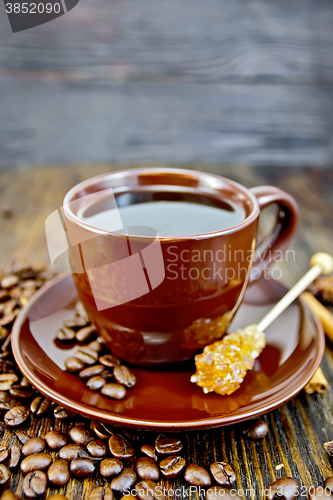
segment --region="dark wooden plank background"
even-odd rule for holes
[[[0,168],[87,162],[204,162],[243,163],[249,165],[332,166],[333,96],[333,6],[331,0],[226,0],[81,0],[79,4],[67,14],[45,25],[13,35],[1,1],[0,10]]]
[[[252,442],[243,437],[241,425],[206,431],[182,433],[182,438],[189,462],[195,462],[207,467],[214,460],[226,460],[233,464],[238,476],[237,488],[252,489],[252,493],[243,498],[254,500],[263,498],[261,491],[275,479],[287,475],[296,477],[304,488],[323,484],[323,480],[332,473],[333,462],[321,446],[324,442],[333,439],[333,391],[331,389],[323,395],[307,395],[303,392],[287,404],[265,416],[265,420],[269,426],[269,435],[261,441]],[[95,174],[112,170],[111,165],[87,166],[80,167],[56,168],[33,168],[17,172],[4,171],[0,173],[0,210],[6,205],[13,207],[14,215],[9,219],[0,218],[0,266],[4,265],[14,256],[25,256],[32,262],[47,262],[47,253],[44,232],[44,220],[52,211],[60,206],[64,193],[76,183]],[[308,260],[311,254],[321,250],[331,252],[333,247],[332,217],[333,203],[333,174],[331,170],[272,168],[267,167],[255,169],[243,166],[215,166],[196,165],[195,168],[222,174],[250,186],[258,184],[271,183],[287,190],[297,199],[301,209],[301,222],[300,229],[292,247],[295,251],[296,259],[294,263],[281,263],[285,279],[293,284],[308,268]],[[61,492],[66,494],[69,500],[84,498],[89,491],[97,485],[103,484],[103,479],[98,475],[91,480],[81,481],[72,479]],[[54,424],[52,417],[33,421],[28,431],[32,435],[44,435]],[[333,384],[333,351],[329,344],[322,366],[332,388]],[[22,477],[18,473],[12,483],[12,488],[22,494]],[[155,433],[133,433],[141,440],[152,440]],[[15,437],[7,430],[3,438],[2,443],[14,443]],[[180,479],[164,483],[170,488],[185,483]],[[73,422],[60,424],[61,430],[66,430]],[[283,463],[281,470],[275,468]]]

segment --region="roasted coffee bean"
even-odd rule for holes
[[[47,472],[47,476],[49,481],[52,485],[59,486],[63,486],[70,480],[69,463],[67,460],[59,459],[51,464]]]
[[[20,442],[24,445],[25,443],[31,439],[26,433],[20,432],[16,432],[16,435]]]
[[[101,353],[103,349],[103,345],[101,344],[96,340],[95,340],[91,342],[87,345],[88,348],[93,350],[97,352],[97,353]]]
[[[88,496],[87,500],[113,500],[113,493],[111,489],[107,487],[99,487],[92,490],[92,491]]]
[[[21,400],[26,400],[31,398],[33,394],[33,392],[31,388],[24,388],[21,386],[12,386],[9,390],[11,396],[14,398]]]
[[[3,402],[9,400],[7,399],[12,399],[8,394],[8,392],[1,390],[0,391],[0,402]]]
[[[96,376],[91,378],[86,382],[86,385],[89,390],[95,391],[99,390],[106,384],[106,380],[102,377],[100,376]]]
[[[33,271],[28,271],[20,275],[20,277],[22,281],[19,283],[20,288],[25,289],[30,289],[34,291],[36,290],[43,285],[43,281],[39,279],[36,279],[36,273]]]
[[[45,414],[49,408],[51,404],[51,402],[48,398],[41,396],[37,396],[31,403],[30,408],[31,412],[37,416],[41,416]]]
[[[261,439],[267,435],[268,431],[268,427],[266,423],[261,419],[258,419],[249,424],[251,425],[244,431],[244,433],[249,439],[254,440]]]
[[[5,393],[6,395],[6,397],[2,397],[0,401],[0,410],[5,410],[7,411],[15,406],[16,406],[20,405],[19,401],[10,397],[9,397],[7,393]],[[3,392],[2,390],[1,392]]]
[[[1,363],[2,374],[9,373],[14,373],[17,371],[17,367],[15,363],[9,360],[3,360]]]
[[[81,302],[77,302],[75,306],[75,310],[77,315],[87,320],[87,314],[84,308],[82,303]]]
[[[24,281],[20,281],[19,286],[22,289],[30,289],[35,291],[38,287],[42,286],[43,282],[40,280],[36,279],[36,274],[32,271],[27,271],[20,276],[20,279]]]
[[[27,378],[23,376],[20,383],[21,387],[30,387],[31,389],[31,386]]]
[[[128,388],[134,387],[136,383],[136,377],[126,366],[122,365],[114,367],[113,373],[115,378],[117,382],[124,386]]]
[[[71,428],[69,432],[69,435],[72,441],[76,444],[85,445],[87,444],[94,439],[93,437],[87,428],[83,426],[78,425]]]
[[[308,499],[311,500],[321,500],[326,498],[327,499],[333,499],[333,497],[329,490],[325,490],[322,486],[321,486],[314,488],[315,487],[310,487],[309,490]]]
[[[107,345],[106,344],[106,343],[105,339],[100,336],[99,335],[96,339],[97,343],[98,342],[103,346]]]
[[[14,312],[14,310],[18,304],[17,299],[12,299],[10,300],[5,302],[2,306],[2,310],[4,315],[8,315]]]
[[[215,462],[210,465],[210,469],[211,473],[217,484],[228,487],[232,486],[236,481],[236,475],[229,463],[223,462]]]
[[[76,357],[72,356],[65,360],[65,366],[67,371],[71,373],[74,373],[82,371],[82,370],[85,366],[85,363],[81,360]]]
[[[8,349],[9,345],[12,339],[8,338],[8,342],[6,339],[5,341],[1,347],[0,354],[0,362],[2,362],[2,360],[7,359],[11,354],[11,353]]]
[[[0,320],[0,326],[7,326],[14,322],[16,315],[17,314],[13,313],[2,317]]]
[[[4,417],[4,420],[7,425],[7,426],[12,427],[18,426],[22,424],[28,419],[29,415],[29,411],[26,407],[22,406],[15,406],[6,413]]]
[[[96,436],[100,438],[101,439],[108,439],[114,432],[104,424],[101,424],[97,422],[92,422],[91,429],[95,432]]]
[[[87,457],[87,454],[82,446],[78,444],[69,444],[60,449],[59,454],[59,458],[71,461],[76,458],[83,457]]]
[[[28,268],[30,269],[25,269],[20,271],[19,273],[20,277],[20,280],[28,280],[37,281],[37,274],[38,274],[36,270],[32,268]]]
[[[84,363],[89,365],[93,365],[97,361],[98,357],[98,353],[96,351],[92,350],[87,347],[80,347],[75,353],[75,357],[82,361]]]
[[[4,289],[8,289],[13,287],[18,284],[19,280],[19,279],[16,275],[12,274],[8,274],[10,275],[4,276],[1,280],[1,287]]]
[[[62,342],[73,342],[73,341],[75,338],[75,332],[73,329],[65,327],[63,327],[58,330],[56,334],[56,339],[57,339]]]
[[[240,500],[244,500],[237,494],[236,490],[231,490],[222,488],[218,488],[214,487],[207,490],[206,495],[206,500],[233,500],[231,499]]]
[[[66,327],[70,328],[77,329],[81,328],[87,325],[87,320],[86,318],[81,316],[79,316],[63,321],[63,326]]]
[[[156,461],[157,461],[157,456],[155,451],[155,447],[151,445],[147,444],[143,445],[142,445],[140,449],[141,453]]]
[[[331,492],[333,495],[333,478],[332,476],[327,478],[326,479],[324,483],[324,486],[326,490]]]
[[[136,495],[139,500],[164,500],[164,496],[161,490],[162,489],[157,489],[157,484],[150,480],[144,480],[144,481],[137,483],[135,486]]]
[[[19,497],[11,491],[10,490],[6,490],[2,495],[0,500],[19,500]]]
[[[52,430],[47,433],[45,437],[45,440],[48,446],[51,450],[56,450],[63,447],[64,446],[68,443],[68,439],[66,435],[60,432],[61,431]]]
[[[15,298],[19,300],[19,302],[22,295],[22,291],[19,286],[15,286],[9,291],[11,298]],[[28,290],[27,293],[31,294],[34,292],[32,292]]]
[[[130,443],[122,436],[118,434],[115,434],[110,437],[109,442],[109,448],[111,453],[115,458],[124,459],[132,458],[134,455],[134,451]]]
[[[76,332],[76,339],[80,342],[84,342],[88,341],[91,336],[95,333],[96,333],[96,330],[94,325],[90,325],[83,328],[82,328]]]
[[[49,454],[45,453],[38,453],[36,454],[30,455],[23,459],[20,466],[21,472],[25,474],[39,470],[43,470],[48,468],[52,462],[52,458]]]
[[[184,477],[185,481],[194,486],[209,487],[211,483],[211,479],[209,473],[202,467],[196,464],[191,464],[186,467]]]
[[[137,460],[137,461],[135,465],[136,472],[139,478],[143,480],[148,480],[157,481],[159,478],[159,471],[158,467],[155,462],[155,461],[148,457],[142,457]]]
[[[0,349],[0,363],[1,365],[2,361],[7,360],[9,357],[11,353],[7,351],[2,352]]]
[[[4,445],[1,445],[0,448],[0,463],[5,463],[9,456],[9,450],[8,446]]]
[[[60,406],[56,406],[54,410],[54,417],[58,420],[64,420],[69,418],[69,414],[67,410],[64,408]]]
[[[3,485],[7,483],[7,482],[10,478],[10,471],[6,465],[2,464],[0,464],[0,485]]]
[[[121,364],[121,360],[117,357],[112,354],[107,354],[100,357],[99,358],[99,362],[105,366],[108,367],[114,367]]]
[[[0,376],[0,390],[3,391],[9,390],[12,385],[18,381],[18,378],[16,374],[12,373],[1,373]]]
[[[111,482],[111,489],[119,492],[123,494],[126,490],[130,490],[134,485],[136,481],[137,477],[135,472],[130,468],[125,468],[118,477],[114,478]]]
[[[112,458],[108,458],[103,460],[100,464],[100,474],[105,478],[109,478],[117,476],[122,472],[123,468],[123,463],[118,459]]]
[[[99,375],[101,376],[107,381],[111,381],[109,380],[113,379],[113,368],[109,368],[103,367],[105,368],[103,372]]]
[[[164,437],[163,435],[159,435],[155,443],[155,448],[158,453],[162,455],[170,455],[179,453],[181,451],[183,447],[181,442],[178,438],[172,437]]]
[[[276,497],[284,498],[286,500],[292,500],[298,497],[299,491],[299,486],[298,482],[294,479],[289,477],[284,477],[277,480],[270,485],[266,494],[267,500],[275,500]]]
[[[10,294],[7,290],[0,290],[0,302],[6,301],[6,300],[10,299],[11,295]]]
[[[31,270],[24,271],[21,275],[20,273],[20,279],[19,286],[22,288],[28,287],[29,288],[33,288],[33,287],[37,288],[41,286],[42,286],[43,282],[42,280],[38,279],[35,271],[31,269]]]
[[[13,469],[17,467],[19,463],[21,456],[21,451],[18,445],[12,445],[10,448],[10,457],[8,463],[8,467],[11,469]]]
[[[87,450],[92,457],[101,458],[105,457],[107,453],[108,450],[106,442],[102,440],[95,440],[90,442],[87,446]]]
[[[48,500],[68,500],[66,496],[61,494],[55,494],[49,497],[48,496]]]
[[[166,458],[161,461],[159,465],[162,473],[165,477],[169,478],[173,478],[177,476],[184,468],[186,465],[186,461],[183,457],[177,456],[172,456]]]
[[[125,388],[121,385],[117,383],[108,383],[102,387],[101,392],[103,395],[113,399],[120,400],[124,398],[126,396],[127,392]]]
[[[104,365],[100,364],[97,364],[84,369],[79,373],[80,378],[84,379],[82,380],[87,380],[91,378],[92,377],[99,375],[103,372],[105,368]]]
[[[23,493],[28,497],[33,497],[35,498],[45,493],[47,482],[47,478],[44,472],[40,471],[35,471],[30,473],[24,478],[23,485]]]
[[[94,463],[91,459],[87,458],[76,458],[70,462],[70,469],[73,474],[77,477],[82,478],[87,478],[91,476],[92,476],[95,471],[95,467]]]
[[[51,450],[56,450],[61,448],[67,444],[68,443],[68,439],[66,435],[60,432],[61,431],[52,430],[47,433],[45,437],[45,440],[48,446]]]
[[[44,439],[40,437],[33,437],[35,438],[31,438],[28,442],[23,445],[22,449],[22,453],[24,456],[28,456],[36,453],[40,453],[44,451],[45,447],[46,444]]]

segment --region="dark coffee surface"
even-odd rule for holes
[[[200,196],[188,196],[180,194],[170,200],[170,193],[154,193],[154,195],[137,195],[133,193],[127,193],[116,197],[118,208],[110,207],[109,201],[88,206],[82,213],[81,218],[87,222],[102,229],[113,230],[115,218],[118,210],[124,227],[133,235],[133,226],[147,226],[156,230],[159,236],[176,236],[215,232],[236,225],[246,218],[245,211],[242,205],[228,200],[216,200],[212,198]]]

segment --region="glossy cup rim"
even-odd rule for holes
[[[68,191],[63,200],[63,207],[64,213],[69,220],[84,228],[97,234],[108,235],[106,234],[119,235],[125,235],[134,238],[150,238],[155,239],[155,237],[144,236],[140,235],[105,230],[89,223],[80,218],[71,210],[70,205],[76,195],[82,190],[100,183],[103,178],[106,179],[112,177],[123,177],[128,174],[139,176],[155,173],[160,173],[184,175],[191,175],[198,180],[204,176],[208,178],[216,179],[219,183],[223,182],[233,187],[244,195],[252,204],[252,209],[249,215],[245,219],[238,223],[221,230],[209,232],[186,235],[157,236],[158,241],[177,241],[193,239],[206,239],[225,235],[229,235],[242,229],[248,226],[252,223],[259,217],[260,211],[258,200],[251,190],[232,180],[225,177],[213,174],[189,169],[156,167],[137,167],[113,171],[98,175],[83,181],[77,184]]]

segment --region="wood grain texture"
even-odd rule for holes
[[[203,162],[244,163],[252,165],[317,166],[332,166],[333,94],[333,9],[330,0],[294,0],[292,6],[285,0],[253,0],[246,2],[239,0],[160,0],[140,0],[81,0],[77,7],[64,16],[37,28],[13,34],[5,14],[4,4],[0,3],[0,93],[2,101],[0,120],[0,168],[26,166],[30,164],[63,164],[83,162]]]
[[[292,8],[287,0],[272,1],[254,0],[247,2],[240,0],[210,0],[204,3],[200,0],[170,0],[157,3],[152,0],[141,0],[139,5],[135,0],[81,0],[79,5],[68,14],[37,28],[12,35],[3,4],[1,5],[0,44],[0,67],[10,74],[25,71],[56,79],[60,76],[68,80],[158,81],[165,80],[195,83],[238,82],[253,82],[257,81],[303,83],[322,81],[331,83],[333,78],[332,32],[333,10],[329,0],[294,0]]]
[[[329,344],[322,365],[323,370],[332,388],[324,394],[307,395],[303,392],[287,404],[263,417],[269,426],[269,434],[262,441],[250,442],[243,434],[244,423],[219,429],[181,433],[188,462],[194,462],[206,467],[215,460],[226,460],[232,464],[237,474],[237,488],[245,490],[244,499],[263,499],[262,490],[277,478],[290,475],[298,479],[303,488],[322,485],[325,478],[333,473],[333,460],[327,454],[322,446],[324,442],[333,439],[333,349]],[[34,168],[16,172],[6,171],[0,172],[0,210],[5,205],[12,205],[15,210],[13,219],[0,219],[1,246],[0,251],[0,266],[4,265],[14,256],[25,256],[33,263],[48,261],[44,233],[44,222],[47,215],[60,206],[64,193],[75,184],[91,176],[115,169],[110,165],[94,165],[73,166],[65,168]],[[197,164],[193,168],[224,175],[248,186],[263,184],[274,184],[289,191],[299,203],[301,212],[301,225],[296,239],[291,248],[295,251],[296,261],[278,263],[286,280],[294,284],[308,268],[309,256],[318,251],[332,252],[333,244],[332,220],[333,200],[333,172],[329,170],[274,168],[253,169],[247,166],[238,165],[230,166]],[[66,494],[69,500],[84,499],[95,486],[104,484],[104,480],[98,474],[91,480],[80,481],[73,479],[58,492]],[[32,435],[44,435],[53,426],[53,418],[32,419],[28,431]],[[137,450],[144,442],[153,442],[155,433],[129,431]],[[18,473],[12,481],[11,488],[22,494],[22,477]],[[185,486],[182,478],[162,483],[168,488]],[[2,443],[15,443],[14,434],[6,430]],[[65,431],[73,424],[75,420],[57,425],[57,429]],[[49,489],[46,498],[57,491]],[[182,493],[175,498],[184,498]]]

